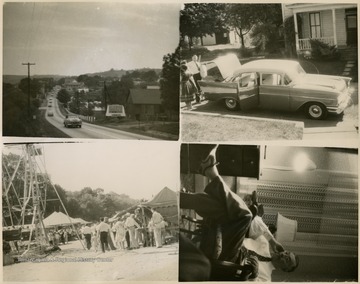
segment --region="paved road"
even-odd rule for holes
[[[113,129],[92,124],[84,122],[83,123],[81,128],[67,128],[63,125],[64,117],[60,111],[57,102],[57,100],[54,96],[52,99],[52,107],[47,107],[46,113],[46,117],[47,121],[68,135],[73,138],[83,138],[116,139],[120,139],[143,140],[157,140],[154,138],[142,135],[135,134],[124,131]],[[48,116],[48,111],[52,110],[54,116]]]

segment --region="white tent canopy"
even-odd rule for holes
[[[46,227],[57,226],[75,224],[84,224],[89,223],[84,220],[80,218],[72,218],[69,216],[68,216],[61,212],[53,212],[53,213],[43,220],[44,226]]]

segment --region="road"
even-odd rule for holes
[[[44,107],[42,108],[46,108],[46,112],[45,117],[47,121],[60,130],[69,136],[73,138],[80,138],[103,139],[115,139],[148,140],[156,140],[156,138],[131,133],[124,131],[100,126],[84,122],[83,123],[81,128],[67,128],[63,125],[64,117],[61,113],[58,106],[58,102],[55,96],[54,97],[48,96],[48,102],[51,101],[51,106]],[[53,111],[53,116],[48,116],[49,111]]]

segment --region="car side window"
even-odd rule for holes
[[[281,75],[276,73],[262,73],[261,76],[261,85],[276,86],[282,85],[281,80]]]
[[[242,73],[242,74],[235,78],[234,81],[239,83],[239,87],[241,88],[245,88],[254,87],[256,84],[257,86],[256,77],[257,79],[256,73]]]

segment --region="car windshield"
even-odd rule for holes
[[[286,79],[290,82],[287,83],[289,83],[293,81],[300,76],[307,74],[300,64],[296,64],[293,68],[287,70],[286,74],[288,78]]]

